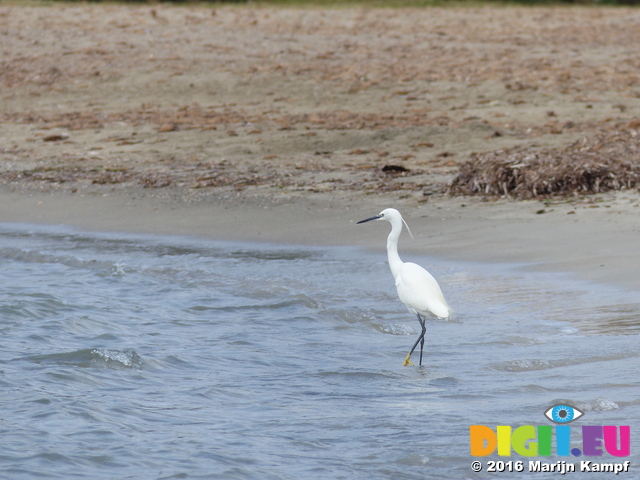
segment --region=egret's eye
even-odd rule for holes
[[[548,419],[556,423],[562,424],[571,422],[582,416],[584,413],[575,407],[567,405],[556,405],[549,408],[544,414]]]

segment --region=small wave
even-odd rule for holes
[[[367,380],[372,380],[394,378],[397,376],[394,372],[374,371],[364,370],[348,370],[340,369],[342,370],[326,371],[321,371],[316,374],[319,377],[338,377],[348,379],[351,381],[358,379]]]
[[[517,393],[536,394],[541,393],[545,394],[549,392],[553,393],[557,391],[557,388],[555,387],[550,388],[542,385],[537,384],[533,384],[521,385],[517,384],[510,388],[503,390],[505,392],[514,393],[519,394]]]
[[[398,464],[406,466],[414,466],[423,467],[427,465],[431,461],[429,456],[416,453],[411,453],[397,460]]]
[[[0,315],[7,319],[29,318],[33,319],[48,318],[58,314],[63,311],[67,311],[71,309],[70,305],[65,304],[64,301],[50,294],[42,293],[27,293],[20,296],[14,294],[10,299],[11,301],[0,306]]]
[[[517,335],[510,335],[504,337],[487,343],[487,344],[506,345],[534,345],[544,343],[539,339],[530,337]]]
[[[386,323],[382,324],[374,325],[375,329],[383,333],[394,335],[412,335],[418,333],[415,329],[408,325],[404,323]]]
[[[120,261],[115,261],[108,271],[108,275],[114,277],[122,277],[126,276],[127,272],[126,269],[126,265],[124,262]]]
[[[616,410],[620,408],[618,404],[604,397],[597,397],[593,399],[585,401],[576,401],[569,399],[554,399],[551,403],[555,405],[560,404],[565,404],[573,406],[584,412],[588,412],[592,411],[597,412]]]
[[[554,362],[546,360],[524,360],[519,360],[509,361],[491,365],[490,368],[501,371],[510,372],[520,372],[550,369],[560,365],[554,365]]]
[[[573,358],[552,360],[534,359],[525,359],[502,362],[490,365],[489,368],[500,371],[511,372],[518,372],[542,370],[564,367],[589,363],[613,361],[629,358],[629,355],[623,354],[617,354],[608,356],[600,356],[580,358]]]
[[[228,305],[216,307],[201,305],[195,305],[188,308],[191,311],[212,311],[231,312],[257,310],[271,310],[288,309],[288,308],[301,306],[310,309],[317,310],[321,305],[318,301],[311,297],[303,294],[298,294],[286,299],[269,303],[260,304],[254,303],[248,304]]]
[[[108,262],[98,261],[94,259],[83,259],[70,255],[48,253],[44,253],[38,250],[31,250],[9,247],[4,248],[0,248],[0,258],[31,264],[58,264],[73,268],[88,269],[102,269],[107,268],[111,265]]]
[[[371,309],[350,308],[346,309],[328,309],[323,312],[323,315],[338,319],[349,324],[361,324],[370,326],[381,333],[393,335],[414,335],[419,331],[410,324],[405,322],[394,322],[384,321],[384,317],[386,312],[378,311]],[[419,323],[416,321],[416,325]]]
[[[579,318],[586,318],[587,320],[572,322],[576,328],[582,333],[588,335],[637,335],[640,330],[640,317],[638,313],[638,305],[635,303],[610,306],[602,306],[590,309],[590,315],[579,315]]]
[[[368,323],[378,320],[378,316],[374,310],[357,308],[339,309],[329,308],[323,311],[324,316],[338,319],[349,324]]]
[[[303,250],[295,249],[277,249],[279,250],[271,249],[265,250],[249,249],[232,251],[232,252],[226,254],[234,258],[245,261],[290,261],[307,260],[319,257],[321,258],[321,254],[307,249]]]
[[[142,368],[143,362],[141,358],[135,351],[128,350],[88,349],[84,349],[71,352],[59,353],[32,356],[25,358],[29,361],[40,364],[48,364],[73,365],[84,368],[100,368],[123,369],[138,369]]]
[[[114,367],[121,367],[137,369],[142,367],[142,361],[139,355],[134,351],[107,350],[101,349],[91,349],[92,361],[97,366],[105,366],[110,368]]]

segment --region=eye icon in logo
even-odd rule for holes
[[[577,408],[567,405],[556,405],[549,408],[544,414],[548,419],[559,424],[563,424],[570,423],[585,414]]]

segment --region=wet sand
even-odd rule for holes
[[[435,9],[296,9],[253,7],[189,7],[105,5],[61,5],[38,7],[0,6],[0,24],[4,40],[0,79],[2,87],[0,114],[0,221],[66,224],[88,229],[204,236],[224,240],[384,247],[387,225],[355,226],[355,222],[391,205],[402,210],[416,237],[402,237],[401,250],[465,261],[518,262],[539,269],[574,272],[577,278],[640,289],[637,254],[640,200],[637,190],[576,198],[517,201],[501,198],[449,197],[441,193],[471,152],[492,152],[516,146],[535,149],[553,149],[601,132],[637,131],[640,85],[637,55],[640,15],[636,9],[532,7]]]
[[[576,279],[611,284],[640,291],[640,277],[638,273],[637,248],[640,220],[637,195],[626,193],[608,196],[604,204],[566,202],[550,205],[535,201],[519,202],[502,200],[491,204],[467,199],[447,199],[420,205],[392,198],[310,199],[289,203],[204,201],[195,203],[123,194],[79,198],[66,193],[46,194],[0,193],[0,219],[10,222],[30,222],[69,225],[92,230],[185,235],[193,235],[219,240],[338,246],[359,246],[383,250],[388,229],[387,223],[356,225],[357,221],[375,214],[390,205],[400,209],[409,223],[415,238],[403,235],[400,246],[401,252],[473,262],[519,263],[524,268],[573,273]]]

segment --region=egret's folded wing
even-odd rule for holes
[[[434,277],[422,267],[414,263],[407,262],[403,264],[399,274],[396,278],[396,286],[400,300],[414,313],[419,313],[425,315],[430,313],[440,318],[448,318],[450,311],[449,307],[444,297],[440,287]]]

